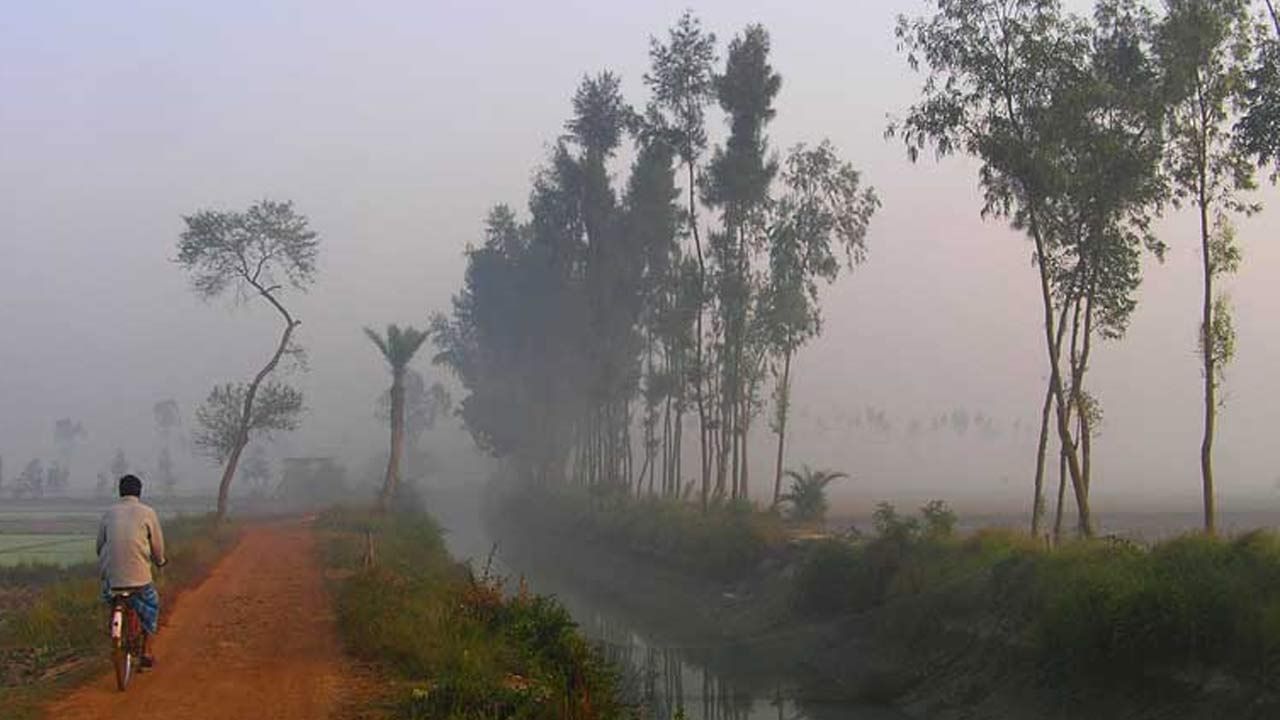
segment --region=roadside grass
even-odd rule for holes
[[[336,508],[323,515],[317,527],[329,537],[322,547],[330,576],[338,578],[335,589],[341,632],[349,651],[386,669],[396,678],[391,689],[394,717],[414,720],[510,718],[533,720],[568,718],[587,720],[621,717],[626,712],[616,701],[612,669],[578,633],[570,616],[555,600],[530,594],[522,588],[509,595],[499,579],[454,562],[448,555],[438,525],[425,513],[403,512],[380,516],[353,508]],[[367,533],[372,535],[376,561],[368,566],[364,563]]]
[[[95,575],[97,571],[96,564],[89,562],[76,563],[68,565],[25,561],[11,565],[0,566],[0,587],[9,588],[19,587],[33,589],[39,588],[60,582],[87,576]],[[92,544],[93,540],[89,538],[87,543]]]
[[[32,592],[31,602],[0,621],[0,655],[5,671],[0,678],[0,707],[5,708],[7,718],[37,717],[38,705],[58,690],[104,671],[107,646],[105,631],[106,614],[101,599],[101,587],[96,564],[84,563],[68,567],[33,564],[24,564],[0,570],[0,586]],[[239,537],[235,525],[219,525],[211,515],[180,517],[163,522],[169,565],[155,578],[162,597],[162,617],[172,610],[177,592],[198,582]]]

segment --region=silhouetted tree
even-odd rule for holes
[[[778,436],[773,499],[775,505],[780,499],[790,398],[792,357],[803,345],[821,332],[822,317],[818,301],[819,281],[835,282],[843,264],[851,268],[865,258],[867,227],[880,202],[872,189],[862,187],[860,174],[849,164],[840,159],[831,143],[825,141],[813,149],[800,144],[790,151],[782,175],[785,193],[776,205],[769,229],[769,275],[760,301],[762,326],[769,351],[781,365],[775,395],[776,411],[774,428]]]
[[[204,410],[206,419],[216,420],[215,427],[204,427],[205,449],[226,463],[219,486],[217,518],[226,518],[228,494],[241,453],[250,440],[250,433],[255,427],[294,428],[296,416],[285,421],[283,412],[301,410],[301,396],[294,390],[275,385],[272,398],[276,406],[261,414],[254,407],[263,385],[285,354],[297,350],[291,343],[299,323],[281,302],[281,293],[287,284],[303,292],[314,282],[318,242],[305,217],[295,212],[291,203],[266,200],[253,205],[243,212],[201,211],[183,218],[187,226],[179,241],[177,262],[191,274],[195,291],[204,299],[214,298],[233,288],[239,299],[260,298],[278,313],[284,325],[276,351],[248,385],[216,388]],[[242,402],[233,430],[224,421],[231,419],[222,403],[233,398]]]
[[[404,375],[404,431],[405,445],[403,458],[402,477],[412,480],[422,476],[425,457],[420,448],[420,444],[423,433],[434,428],[438,420],[452,411],[452,397],[441,383],[435,382],[428,386],[420,373],[409,368]],[[377,401],[377,417],[390,425],[392,418],[392,398],[390,388],[381,394]]]
[[[167,437],[174,429],[181,427],[181,413],[176,401],[172,399],[167,399],[153,404],[153,415],[157,428],[162,435]]]
[[[179,479],[176,473],[170,451],[168,446],[163,446],[157,459],[156,474],[156,480],[169,496],[173,496]]]
[[[1220,398],[1218,392],[1235,349],[1235,333],[1227,296],[1215,288],[1215,280],[1236,271],[1240,261],[1232,215],[1251,215],[1259,207],[1241,201],[1239,192],[1254,188],[1254,167],[1247,152],[1232,140],[1232,127],[1246,101],[1248,62],[1257,31],[1248,0],[1168,0],[1168,12],[1157,27],[1157,48],[1172,101],[1167,116],[1168,148],[1166,164],[1178,198],[1189,203],[1197,211],[1202,269],[1202,293],[1198,339],[1203,380],[1203,433],[1200,453],[1203,495],[1204,529],[1211,534],[1216,531],[1216,510],[1213,465],[1213,449]]]
[[[261,444],[252,444],[245,459],[243,472],[246,481],[250,488],[251,495],[256,498],[265,498],[268,494],[272,472],[271,465]]]
[[[705,124],[705,109],[714,99],[715,34],[703,31],[700,21],[689,12],[685,12],[668,34],[666,44],[650,37],[650,71],[643,77],[653,96],[653,102],[646,114],[649,132],[669,142],[675,149],[686,170],[687,212],[685,219],[693,241],[696,263],[685,277],[689,291],[686,295],[695,302],[692,312],[695,326],[693,363],[683,375],[693,387],[699,418],[700,475],[702,504],[705,510],[709,499],[711,462],[708,441],[710,433],[706,392],[708,376],[704,355],[704,312],[707,283],[707,265],[700,233],[696,193],[698,185],[699,165],[708,143]]]
[[[130,469],[130,465],[124,452],[123,449],[118,448],[108,469],[115,480],[116,480],[128,473]]]
[[[400,480],[400,464],[403,447],[405,416],[405,376],[410,362],[428,338],[428,333],[409,326],[403,328],[389,323],[383,336],[369,328],[364,328],[364,333],[378,349],[391,370],[392,382],[390,389],[390,452],[384,481],[379,498],[379,508],[383,513],[387,510]]]
[[[759,378],[762,353],[747,349],[760,334],[753,332],[754,312],[759,289],[751,268],[756,250],[764,245],[764,213],[769,201],[769,190],[779,166],[769,150],[765,129],[776,113],[773,103],[782,81],[769,62],[770,43],[767,31],[760,25],[750,25],[729,43],[725,71],[713,77],[716,99],[726,115],[731,130],[723,146],[714,148],[702,191],[705,204],[721,213],[721,229],[709,235],[710,287],[716,319],[709,339],[720,398],[712,413],[716,496],[723,495],[727,476],[731,497],[745,496],[747,488],[741,473],[747,466],[745,435],[754,409],[752,391]]]
[[[53,441],[57,456],[56,466],[57,470],[56,477],[50,477],[54,482],[47,483],[47,489],[51,492],[62,492],[69,483],[70,471],[76,447],[79,441],[87,435],[82,423],[74,421],[69,418],[63,418],[56,421],[53,432]],[[51,466],[50,471],[55,470]]]
[[[36,458],[30,461],[19,476],[15,480],[13,491],[15,497],[42,498],[45,493],[46,474],[42,461]]]
[[[68,468],[59,462],[55,461],[48,466],[46,470],[46,478],[44,483],[44,487],[48,493],[60,494],[66,491],[69,484],[69,472]]]
[[[1085,393],[1084,382],[1093,336],[1118,337],[1127,325],[1140,275],[1139,257],[1144,246],[1160,252],[1147,227],[1162,197],[1158,171],[1161,154],[1159,76],[1150,60],[1149,15],[1133,0],[1099,0],[1093,22],[1062,11],[1058,3],[1035,0],[936,0],[937,11],[930,19],[900,20],[898,34],[912,65],[929,69],[921,100],[890,132],[903,134],[911,158],[930,145],[941,155],[960,150],[981,159],[980,178],[986,195],[982,213],[1005,217],[1031,238],[1040,281],[1051,400],[1056,413],[1057,433],[1079,511],[1081,533],[1091,535],[1089,441],[1088,418],[1075,415],[1082,426],[1074,432],[1072,410]],[[1038,445],[1033,525],[1038,527],[1045,444]]]
[[[171,453],[171,438],[174,430],[181,427],[181,413],[175,400],[167,399],[153,404],[153,416],[160,439],[161,446],[157,459],[157,480],[170,496],[174,494],[178,480]]]

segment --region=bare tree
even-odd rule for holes
[[[179,241],[177,262],[191,274],[195,292],[204,299],[217,298],[232,288],[239,300],[262,299],[279,314],[284,326],[276,350],[248,385],[226,385],[214,390],[202,411],[205,418],[215,422],[213,427],[206,425],[197,444],[226,463],[219,486],[217,516],[225,518],[229,491],[241,454],[253,429],[293,429],[302,403],[299,391],[277,384],[262,385],[286,353],[296,350],[291,341],[300,322],[285,308],[280,296],[286,285],[303,292],[314,282],[318,242],[305,217],[295,212],[291,203],[264,200],[241,212],[201,211],[183,218],[187,226]],[[227,416],[225,403],[233,397],[242,403],[233,416]],[[254,407],[261,389],[263,393],[263,412]]]

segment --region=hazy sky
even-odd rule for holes
[[[286,299],[301,321],[311,369],[301,378],[311,411],[289,450],[362,456],[380,440],[371,402],[387,381],[383,365],[358,328],[393,321],[419,324],[445,306],[460,282],[465,244],[477,241],[484,211],[497,201],[524,207],[530,177],[569,113],[569,99],[582,74],[608,68],[621,73],[630,102],[643,105],[648,35],[664,33],[687,3],[322,3],[17,3],[0,22],[0,449],[10,476],[35,453],[48,454],[55,418],[81,417],[91,434],[76,472],[83,483],[122,445],[140,460],[152,451],[151,404],[172,395],[189,414],[213,383],[248,378],[274,347],[277,321],[260,308],[196,301],[172,258],[182,214],[204,207],[237,208],[264,197],[293,199],[322,235],[321,274],[311,295]],[[826,295],[826,334],[796,360],[796,402],[803,412],[791,458],[853,471],[842,495],[865,499],[894,487],[956,495],[987,489],[1021,499],[1028,481],[1035,436],[1010,434],[1013,421],[1036,422],[1045,381],[1039,298],[1028,243],[999,224],[980,220],[974,166],[964,161],[908,163],[900,146],[882,138],[887,116],[908,106],[919,86],[893,45],[893,17],[924,8],[917,1],[768,3],[717,0],[692,7],[724,41],[750,21],[767,25],[784,83],[770,135],[775,149],[828,136],[879,190],[885,205],[871,227],[870,260]],[[1195,339],[1200,298],[1195,219],[1175,212],[1160,227],[1172,250],[1163,267],[1151,262],[1128,339],[1099,346],[1090,380],[1107,414],[1097,447],[1096,492],[1102,497],[1140,493],[1193,501],[1197,490],[1200,384]],[[1239,359],[1229,369],[1218,456],[1219,482],[1226,496],[1274,488],[1280,473],[1267,450],[1280,426],[1280,400],[1272,372],[1280,363],[1277,223],[1274,209],[1242,224],[1243,270],[1230,284],[1239,334]],[[1004,429],[1001,438],[904,441],[905,427],[956,407],[987,413]],[[896,425],[896,439],[877,439],[838,422],[869,404],[884,408]],[[1275,205],[1280,192],[1267,185],[1258,198]],[[762,480],[769,451],[757,450]]]

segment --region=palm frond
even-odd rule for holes
[[[378,348],[393,370],[397,372],[405,369],[429,337],[429,333],[423,330],[419,330],[411,326],[402,327],[395,324],[388,324],[384,335],[380,335],[375,331],[369,328],[364,328],[364,332]]]
[[[391,356],[387,341],[375,331],[368,327],[364,327],[363,332],[379,350],[385,358],[389,361]]]

